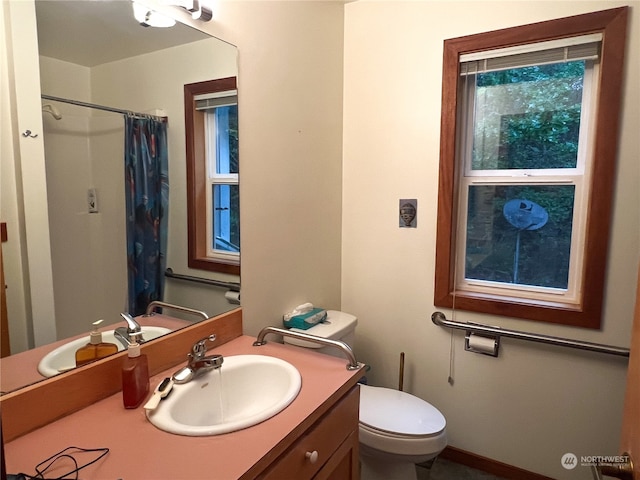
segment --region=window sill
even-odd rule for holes
[[[209,271],[236,275],[240,275],[240,265],[236,263],[226,262],[215,260],[205,257],[201,257],[199,258],[190,258],[188,262],[188,267],[190,268]]]
[[[591,306],[590,310],[581,305],[570,303],[532,300],[515,297],[483,294],[475,292],[463,291],[455,291],[435,299],[433,304],[437,307],[452,308],[458,310],[510,317],[594,329],[600,329],[600,306]]]

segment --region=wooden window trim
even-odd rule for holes
[[[184,85],[187,182],[188,245],[188,264],[189,268],[239,275],[241,267],[237,264],[207,257],[206,206],[207,184],[205,153],[205,137],[204,126],[205,112],[195,110],[195,97],[201,94],[237,90],[236,76],[189,84]]]
[[[622,83],[628,7],[612,9],[452,39],[444,41],[439,186],[434,302],[437,306],[471,311],[595,329],[600,328],[605,284],[606,264],[612,213],[612,204],[618,145]],[[508,297],[490,296],[455,290],[455,245],[458,213],[457,168],[455,157],[458,98],[458,67],[460,54],[599,32],[603,35],[600,65],[601,70],[600,85],[597,102],[596,126],[593,147],[594,158],[590,197],[588,203],[581,302],[578,306],[566,303],[535,302]]]

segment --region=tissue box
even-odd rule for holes
[[[295,315],[288,319],[283,319],[284,326],[287,328],[296,328],[304,330],[308,329],[325,320],[327,316],[326,310],[321,308],[315,308],[304,314]]]

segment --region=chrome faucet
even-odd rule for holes
[[[179,384],[187,383],[200,374],[206,371],[221,368],[223,361],[223,356],[217,354],[206,356],[207,346],[207,342],[213,343],[216,338],[216,334],[213,334],[200,340],[193,345],[191,352],[187,355],[188,359],[187,365],[173,374],[172,378],[174,383]]]
[[[127,323],[127,327],[119,327],[115,329],[114,334],[115,338],[119,340],[126,349],[130,344],[135,342],[141,344],[145,342],[145,341],[142,335],[142,328],[129,313],[122,313],[120,314]]]

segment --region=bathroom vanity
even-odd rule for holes
[[[346,368],[347,360],[319,354],[309,350],[272,341],[261,347],[253,347],[254,337],[240,335],[229,339],[229,316],[241,318],[241,309],[225,315],[223,322],[217,325],[216,319],[204,322],[208,333],[217,333],[226,343],[214,346],[210,351],[226,356],[239,355],[265,355],[279,358],[295,365],[302,377],[302,387],[294,401],[277,415],[252,427],[221,435],[201,437],[175,435],[159,430],[148,421],[142,408],[127,410],[123,409],[121,394],[117,391],[96,402],[27,433],[25,423],[12,421],[16,411],[14,404],[3,401],[3,423],[11,441],[4,445],[8,472],[34,474],[34,466],[54,453],[72,445],[85,448],[109,448],[109,452],[104,458],[82,470],[79,477],[97,479],[132,479],[151,478],[155,480],[183,478],[232,479],[355,479],[359,478],[358,455],[358,422],[360,370],[351,371]],[[153,358],[161,354],[156,347],[147,352],[154,374],[151,379],[152,389],[184,363],[188,348],[182,351],[182,359],[167,366],[164,360],[158,364]],[[187,345],[202,332],[200,324],[196,332],[186,331],[170,337],[188,336],[182,341]],[[181,349],[172,344],[163,346],[165,353],[170,356]],[[114,360],[114,367],[119,366],[120,354]],[[45,380],[45,386],[56,380]],[[95,363],[109,363],[106,359]]]

